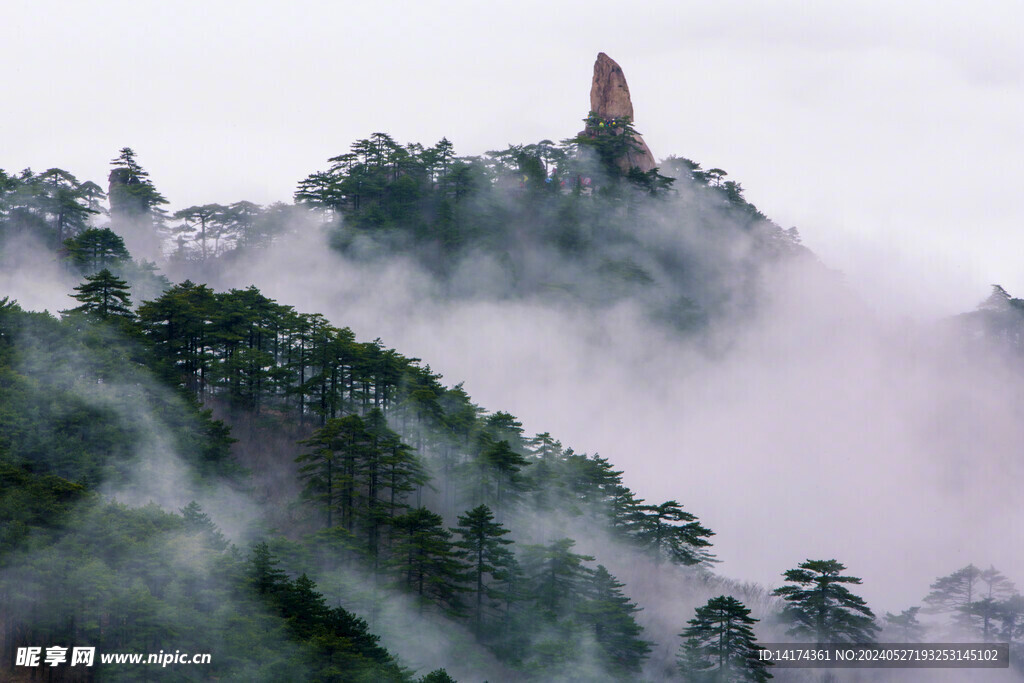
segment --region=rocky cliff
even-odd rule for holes
[[[594,67],[590,98],[590,114],[584,134],[591,135],[620,135],[625,133],[626,127],[634,121],[634,111],[628,86],[622,68],[603,52],[598,54]],[[635,143],[616,161],[623,172],[627,172],[634,166],[645,172],[657,167],[654,156],[640,135],[634,132],[632,136]]]

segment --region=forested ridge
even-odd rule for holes
[[[651,318],[682,334],[698,336],[722,316],[748,315],[758,306],[760,273],[778,259],[810,259],[795,229],[783,230],[755,208],[723,170],[672,157],[654,171],[621,173],[614,165],[628,136],[547,141],[460,159],[446,139],[433,146],[403,145],[378,132],[298,183],[294,204],[263,207],[247,202],[189,207],[172,213],[130,148],[113,160],[109,194],[61,169],[0,175],[0,240],[40,242],[77,281],[60,316],[24,310],[11,298],[0,298],[0,634],[5,667],[20,647],[91,644],[101,651],[152,652],[163,649],[213,653],[211,665],[143,673],[156,680],[446,681],[456,669],[487,680],[764,680],[786,676],[756,662],[758,628],[803,641],[921,640],[955,633],[1019,643],[1024,633],[1022,598],[1000,571],[969,565],[935,581],[926,595],[900,614],[877,615],[847,587],[861,583],[836,559],[809,560],[779,572],[786,584],[770,594],[717,576],[713,533],[684,500],[648,501],[626,486],[612,459],[573,451],[548,432],[529,436],[516,416],[477,405],[463,384],[447,385],[425,360],[408,357],[379,340],[359,340],[345,323],[274,300],[255,287],[218,291],[202,281],[254,251],[281,249],[295,229],[327,230],[335,250],[369,264],[401,255],[422,264],[447,296],[565,298],[588,307],[635,300]],[[650,633],[629,587],[609,570],[625,556],[660,580],[688,580],[707,603],[677,617],[673,633]],[[1018,349],[1022,306],[999,288],[966,322]],[[445,630],[445,671],[415,670],[399,653],[430,649],[430,629]],[[50,672],[52,680],[141,680],[138,668],[110,666],[85,675],[65,666]],[[663,231],[666,212],[700,241],[667,249]],[[246,512],[223,512],[230,534],[198,500],[246,501]],[[154,261],[132,259],[131,242],[144,252],[187,277],[172,285]],[[467,287],[467,267],[483,258],[497,265]],[[252,456],[261,441],[273,445],[272,462]],[[162,498],[150,484],[164,480],[175,489]]]

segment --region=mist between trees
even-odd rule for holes
[[[999,503],[956,523],[932,506],[935,500],[977,501],[1004,490],[992,472],[1017,473],[1015,464],[1019,301],[998,292],[975,313],[935,327],[897,327],[874,318],[798,240],[757,211],[725,172],[673,157],[653,172],[622,174],[612,162],[621,151],[583,140],[515,146],[477,158],[458,158],[447,139],[429,148],[374,134],[299,183],[295,205],[215,204],[162,213],[163,199],[129,148],[113,161],[108,225],[99,191],[59,169],[0,176],[0,222],[9,291],[63,311],[60,319],[4,301],[0,314],[0,427],[5,535],[0,571],[5,656],[17,646],[77,641],[122,651],[176,648],[214,652],[212,669],[177,676],[323,680],[667,680],[730,672],[731,680],[761,680],[743,665],[760,640],[823,638],[914,640],[939,637],[1020,640],[1019,595],[999,570],[964,566],[958,550],[990,558],[1013,576],[1018,552],[990,536],[1018,518]],[[869,549],[895,547],[910,527],[925,532],[887,577]],[[855,591],[864,567],[890,611],[875,613]],[[600,446],[609,457],[574,451],[553,435],[562,433]],[[738,649],[727,657],[712,641],[735,627]],[[450,385],[435,367],[468,380]],[[109,670],[102,677],[132,679],[132,672]],[[948,552],[933,552],[941,528]]]

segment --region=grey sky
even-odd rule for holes
[[[446,135],[464,155],[512,144],[574,135],[587,111],[591,64],[598,50],[606,51],[623,66],[632,90],[638,126],[659,159],[672,153],[725,169],[746,188],[748,198],[783,226],[798,225],[807,244],[881,302],[898,290],[900,304],[949,312],[973,305],[995,281],[1024,296],[1024,264],[1020,263],[1024,206],[1017,198],[1024,175],[1024,53],[1021,49],[1024,5],[1016,1],[963,3],[887,2],[521,2],[377,3],[351,2],[19,2],[7,4],[0,27],[0,56],[6,66],[0,120],[0,167],[10,170],[59,166],[104,184],[108,161],[121,146],[131,146],[174,207],[209,202],[290,200],[296,182],[360,137],[383,130],[399,140],[431,143]]]

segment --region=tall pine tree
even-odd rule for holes
[[[770,663],[760,659],[759,652],[763,649],[758,645],[751,626],[759,620],[751,618],[749,609],[733,597],[723,595],[709,600],[705,605],[696,609],[694,618],[688,621],[689,626],[680,634],[685,640],[680,653],[679,660],[684,680],[694,683],[762,683],[773,677],[767,670]]]
[[[774,595],[780,596],[788,603],[783,611],[783,618],[791,624],[788,634],[796,636],[810,638],[819,643],[839,642],[858,643],[874,642],[876,633],[879,629],[874,620],[874,615],[863,599],[850,592],[843,584],[861,584],[861,578],[841,575],[846,566],[834,559],[830,560],[809,560],[783,574],[786,580],[792,584],[775,589]]]
[[[621,678],[638,677],[643,662],[650,651],[650,643],[640,637],[643,630],[633,616],[641,610],[622,593],[624,585],[611,575],[603,565],[598,565],[589,582],[589,600],[578,609],[581,620],[588,625],[599,649],[601,662],[608,671]]]
[[[485,607],[498,607],[503,594],[494,588],[494,580],[502,577],[503,572],[508,572],[512,559],[511,552],[506,548],[512,541],[502,537],[510,532],[494,520],[494,515],[486,505],[482,504],[458,517],[458,527],[454,530],[461,538],[453,544],[461,550],[460,555],[469,568],[467,574],[474,600],[474,626],[478,637],[481,632]]]
[[[131,310],[130,289],[126,281],[119,279],[108,270],[103,268],[99,273],[86,277],[84,282],[74,288],[77,294],[70,295],[82,304],[68,312],[81,314],[89,318],[104,321],[116,320],[129,321],[133,319],[134,315]]]

